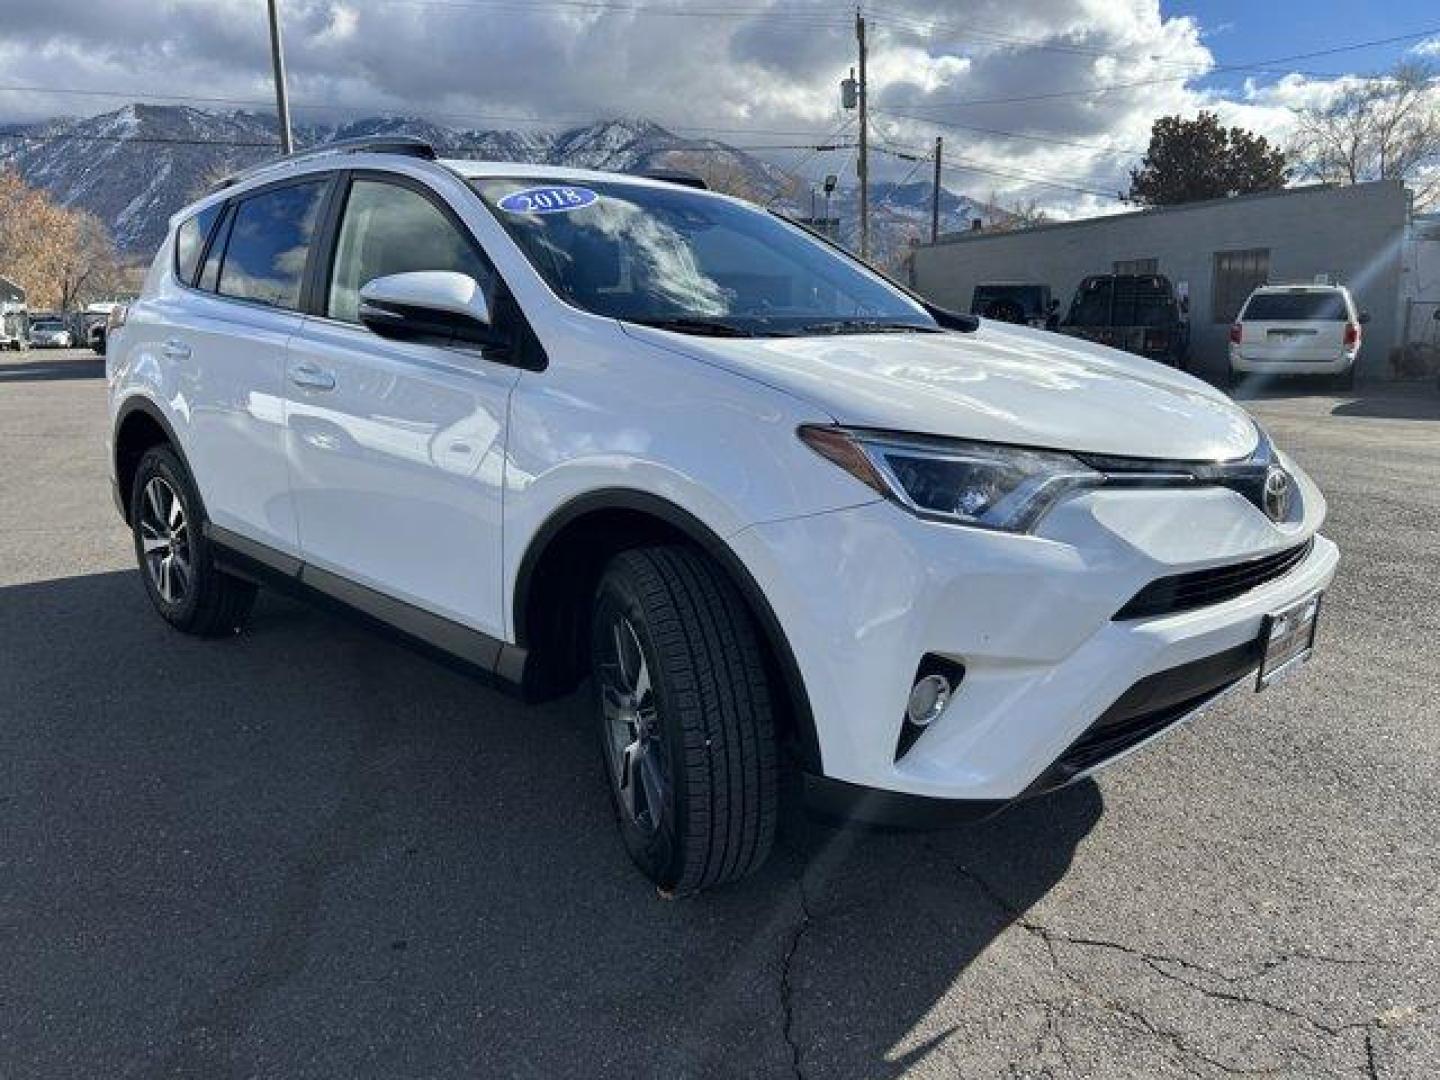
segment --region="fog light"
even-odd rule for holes
[[[917,681],[912,689],[907,706],[907,716],[910,722],[919,727],[926,727],[943,712],[950,698],[952,691],[951,683],[941,674],[929,674]]]

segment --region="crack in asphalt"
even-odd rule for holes
[[[801,942],[810,927],[813,916],[809,904],[804,882],[803,868],[796,881],[801,917],[797,920],[781,965],[779,992],[783,1020],[782,1029],[783,1038],[790,1050],[792,1071],[798,1080],[804,1080],[805,1075],[801,1062],[801,1048],[794,1037],[793,1026],[795,1019],[791,978],[792,964]]]
[[[1182,1033],[1163,1026],[1136,1008],[1109,997],[1078,976],[1063,959],[1061,946],[1114,952],[1138,961],[1162,978],[1217,1002],[1261,1009],[1288,1018],[1332,1039],[1358,1031],[1363,1032],[1363,1065],[1366,1080],[1381,1080],[1376,1038],[1387,1025],[1386,1013],[1361,1021],[1335,1022],[1240,988],[1290,963],[1303,962],[1352,967],[1375,965],[1382,961],[1299,950],[1272,957],[1251,970],[1237,973],[1171,953],[1156,952],[1111,939],[1060,931],[1029,917],[986,878],[963,864],[956,865],[961,875],[1016,926],[1045,947],[1052,969],[1085,999],[1129,1021],[1174,1052],[1176,1065],[1200,1077],[1202,1066],[1232,1076],[1271,1074],[1274,1067],[1238,1065],[1215,1057],[1189,1042]],[[817,915],[810,905],[803,870],[795,880],[799,911],[781,962],[778,992],[782,1016],[782,1035],[790,1052],[792,1074],[799,1080],[805,1080],[802,1048],[794,1033],[797,1016],[793,980],[797,954]],[[1037,1056],[1051,1043],[1069,1075],[1075,1074],[1076,1064],[1062,1024],[1074,1002],[1039,997],[1025,1003],[1043,1011],[1043,1025],[1031,1048]],[[1439,1001],[1407,1006],[1403,1011],[1407,1017],[1440,1009]],[[1221,982],[1223,986],[1207,985],[1201,978]]]
[[[1364,1032],[1365,1066],[1369,1080],[1380,1080],[1373,1037],[1384,1025],[1383,1015],[1366,1020],[1337,1023],[1321,1019],[1301,1009],[1232,988],[1266,974],[1286,964],[1301,961],[1360,967],[1375,961],[1300,951],[1286,953],[1267,961],[1255,970],[1236,975],[1180,956],[1153,952],[1114,940],[1064,933],[1028,917],[987,879],[963,864],[957,864],[960,874],[1021,929],[1045,945],[1053,970],[1080,992],[1116,1014],[1128,1017],[1156,1038],[1168,1043],[1181,1054],[1232,1075],[1250,1075],[1274,1070],[1236,1066],[1217,1059],[1188,1044],[1180,1034],[1163,1028],[1139,1011],[1100,994],[1073,973],[1062,960],[1057,944],[1111,951],[1136,959],[1160,976],[1213,1000],[1264,1009],[1296,1021],[1334,1039],[1358,1030]],[[1198,973],[1223,982],[1230,988],[1210,987],[1183,973]],[[1407,1013],[1414,1015],[1440,1008],[1440,1001],[1407,1007]],[[1047,1023],[1054,1023],[1049,1011],[1055,1004],[1041,1000],[1035,1003],[1047,1009]]]
[[[1103,1002],[1108,1009],[1135,1022],[1153,1037],[1171,1046],[1179,1056],[1178,1063],[1185,1067],[1187,1059],[1194,1059],[1230,1075],[1250,1075],[1273,1074],[1274,1070],[1267,1066],[1252,1067],[1236,1066],[1216,1058],[1189,1044],[1181,1034],[1160,1026],[1139,1011],[1108,999]]]

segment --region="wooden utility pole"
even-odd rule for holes
[[[857,164],[857,174],[859,189],[859,254],[862,259],[869,259],[868,144],[866,24],[863,16],[857,9],[856,20],[856,31],[858,47],[858,90],[857,94],[859,133]]]
[[[938,136],[935,140],[934,153],[934,174],[932,200],[932,217],[931,240],[932,244],[938,242],[940,223],[941,175],[943,144],[943,138]]]
[[[269,27],[277,107],[277,122],[282,153],[287,155],[293,152],[293,146],[279,18],[277,8],[277,0],[268,0]]]

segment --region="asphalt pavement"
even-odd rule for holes
[[[795,1077],[1432,1077],[1440,1074],[1440,701],[1436,675],[1440,635],[1440,400],[1432,382],[1337,398],[1310,388],[1276,390],[1248,405],[1326,490],[1343,567],[1327,602],[1317,658],[1276,691],[1233,697],[1194,724],[1100,778],[965,830],[920,835],[837,831],[791,816],[774,858],[756,878],[691,900],[663,901],[630,867],[613,829],[584,697],[528,708],[366,630],[266,593],[248,630],[231,640],[197,641],[172,632],[150,611],[106,485],[103,366],[86,353],[0,357],[0,976],[0,1077]]]

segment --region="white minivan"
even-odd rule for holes
[[[1368,321],[1368,314],[1358,311],[1348,288],[1336,285],[1313,284],[1307,285],[1268,285],[1257,288],[1246,301],[1230,331],[1230,370],[1232,383],[1245,374],[1312,376],[1330,376],[1344,389],[1352,388],[1362,336],[1361,325]]]
[[[662,889],[689,893],[751,872],[772,848],[786,771],[820,812],[889,824],[979,817],[1078,780],[1164,734],[1230,690],[1267,687],[1309,656],[1338,549],[1319,533],[1327,504],[1309,477],[1226,395],[1175,369],[1088,342],[934,308],[804,228],[753,204],[667,180],[522,164],[438,160],[425,145],[392,138],[297,154],[233,181],[175,216],[138,300],[112,317],[108,363],[111,475],[151,603],[177,631],[223,638],[240,628],[262,582],[354,611],[533,700],[589,686],[594,736],[626,849]],[[554,733],[536,725],[537,769]]]

